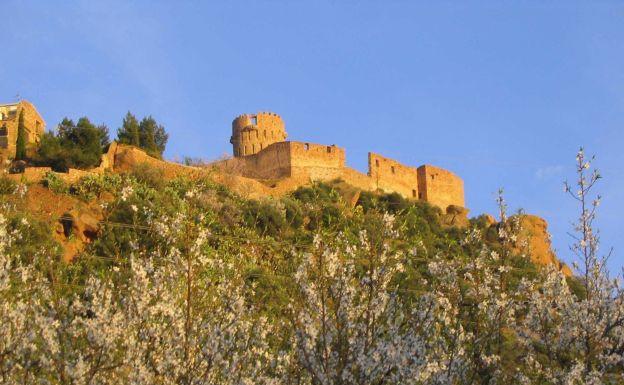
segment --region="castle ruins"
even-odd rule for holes
[[[32,153],[38,144],[45,130],[45,122],[33,105],[24,100],[18,102],[7,104],[0,104],[0,162],[3,163],[14,158],[16,154],[16,145],[18,132],[19,116],[23,113],[26,138],[27,152]]]
[[[304,142],[286,141],[287,135],[284,122],[277,114],[270,112],[260,112],[256,114],[246,114],[238,116],[232,123],[232,136],[230,140],[233,146],[234,157],[220,162],[219,165],[248,178],[271,180],[290,178],[301,182],[318,181],[327,181],[339,179],[364,190],[391,192],[395,192],[409,199],[426,201],[445,210],[450,206],[465,207],[463,181],[450,171],[430,165],[415,167],[407,166],[389,158],[373,153],[368,153],[368,173],[364,174],[345,165],[345,149],[332,145],[323,145]]]

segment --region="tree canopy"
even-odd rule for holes
[[[168,139],[168,135],[165,130],[164,126],[160,125],[151,115],[143,118],[140,122],[131,112],[128,112],[123,120],[122,127],[118,128],[117,139],[119,143],[131,145],[141,148],[151,155],[160,158],[164,152]]]
[[[67,171],[68,168],[89,168],[98,166],[100,162],[103,151],[107,148],[110,143],[108,129],[105,125],[96,126],[86,117],[80,118],[77,123],[66,117],[61,122],[58,126],[56,134],[52,133],[47,133],[43,135],[40,146],[34,159],[35,163],[42,165],[47,165],[58,171]]]

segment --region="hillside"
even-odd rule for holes
[[[102,381],[128,381],[129,365],[140,365],[152,381],[171,375],[175,383],[188,373],[213,369],[185,367],[186,357],[193,356],[201,368],[204,353],[221,365],[219,370],[233,370],[231,360],[216,352],[229,348],[243,360],[234,372],[265,383],[298,383],[314,373],[301,354],[319,355],[320,336],[331,339],[332,350],[345,344],[351,349],[372,349],[370,353],[386,358],[388,337],[396,338],[397,357],[366,364],[390,369],[394,379],[384,383],[403,383],[405,376],[423,376],[434,384],[453,366],[444,350],[463,362],[451,376],[514,379],[521,359],[539,360],[550,370],[566,362],[567,348],[541,357],[541,338],[526,331],[535,327],[545,303],[556,303],[571,316],[571,303],[585,304],[586,287],[555,256],[550,247],[545,220],[525,214],[507,216],[503,199],[499,201],[503,220],[497,221],[487,214],[468,219],[466,209],[451,207],[445,211],[426,202],[407,199],[396,193],[363,191],[341,180],[301,184],[300,180],[259,181],[229,174],[217,167],[191,167],[159,160],[134,147],[113,144],[96,170],[60,174],[36,168],[0,178],[2,266],[9,266],[0,277],[0,297],[8,307],[3,319],[15,341],[29,341],[48,358],[59,343],[66,345],[59,359],[80,366],[83,349],[92,349],[98,360],[86,359]],[[39,376],[70,375],[40,360],[30,362],[30,353],[13,359]],[[426,354],[425,363],[442,359],[444,370],[428,369],[414,362],[400,371],[396,363]],[[172,360],[166,375],[148,357]],[[124,370],[97,366],[103,360],[118,363]],[[484,363],[484,347],[496,361]],[[35,334],[20,332],[21,328],[37,330]],[[522,373],[536,373],[529,364]],[[605,306],[616,305],[606,298]],[[352,352],[361,358],[368,353]],[[8,373],[21,372],[12,366]],[[371,335],[368,328],[380,328]]]
[[[15,202],[21,209],[46,223],[52,230],[53,238],[63,247],[63,260],[69,261],[84,249],[85,244],[92,242],[102,230],[101,221],[110,214],[102,207],[115,202],[115,186],[109,186],[110,191],[100,191],[95,195],[83,189],[103,189],[96,184],[106,184],[108,179],[120,181],[122,177],[139,175],[139,179],[159,180],[155,187],[162,187],[164,182],[184,179],[198,183],[207,181],[228,189],[245,200],[263,200],[274,198],[292,197],[292,193],[305,186],[312,186],[313,182],[299,178],[284,178],[276,180],[260,180],[243,177],[219,166],[205,165],[201,167],[186,166],[158,159],[148,155],[139,148],[113,143],[103,157],[99,167],[88,172],[73,169],[68,173],[52,173],[64,187],[45,188],[48,168],[27,168],[24,174],[8,175],[14,181],[26,181],[30,186],[25,195],[25,199],[20,199]],[[570,272],[568,267],[559,262],[551,249],[546,222],[541,218],[524,214],[521,219],[522,229],[520,235],[527,243],[530,259],[535,263],[541,265],[551,264],[569,276]],[[340,179],[321,186],[340,196],[340,209],[349,212],[362,205],[371,195],[377,199],[395,199],[400,209],[392,209],[399,213],[413,205],[396,194],[370,193],[361,190]],[[471,226],[467,216],[468,211],[460,207],[448,209],[445,213],[435,207],[428,207],[433,214],[428,220],[431,226],[450,229],[454,228],[465,229]],[[479,223],[486,233],[499,225],[492,217],[485,215],[483,220],[474,219],[472,223]],[[62,226],[67,226],[71,220],[72,234],[68,237]]]

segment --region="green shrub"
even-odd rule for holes
[[[0,177],[0,194],[4,195],[9,194],[11,194],[15,192],[17,187],[17,182],[16,182],[7,176],[5,175],[4,175]]]
[[[77,195],[86,200],[91,200],[97,198],[104,192],[114,193],[122,186],[122,179],[120,175],[116,174],[104,173],[106,174],[88,175],[80,179],[78,183],[73,186],[73,192]]]
[[[45,255],[51,259],[44,261],[49,263],[52,260],[57,259],[60,255],[60,250],[57,243],[52,237],[52,232],[48,224],[37,220],[25,214],[20,213],[9,218],[8,228],[19,235],[9,247],[9,252],[14,252],[19,255],[23,262],[30,262],[34,261],[36,255],[42,253],[45,249]]]
[[[139,182],[156,189],[162,189],[165,185],[164,174],[162,170],[158,168],[152,166],[146,163],[141,163],[134,166],[130,174]]]
[[[340,201],[341,197],[338,191],[331,186],[325,183],[318,183],[318,182],[309,187],[300,187],[291,194],[293,198],[303,203],[309,203],[320,204],[329,202],[336,203]]]
[[[274,236],[280,234],[286,226],[286,221],[282,212],[271,202],[263,202],[252,200],[248,201],[243,210],[243,219],[248,226],[254,227],[263,235],[270,235]]]
[[[364,212],[374,209],[381,211],[395,214],[406,210],[411,207],[414,203],[404,198],[399,193],[388,193],[380,194],[372,192],[364,191],[360,195],[357,204],[363,208]]]
[[[69,192],[69,186],[54,172],[47,172],[43,179],[43,185],[52,191],[58,194],[63,194]]]
[[[284,203],[286,221],[287,221],[289,226],[294,229],[298,229],[303,225],[305,217],[303,211],[298,202],[292,199],[288,198],[284,198],[282,201],[283,205]]]

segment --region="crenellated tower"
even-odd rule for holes
[[[240,157],[255,154],[259,152],[268,146],[273,143],[285,141],[287,135],[284,122],[279,115],[271,112],[260,112],[256,114],[242,114],[232,121],[232,134],[230,142],[233,146],[233,152],[235,157]]]

